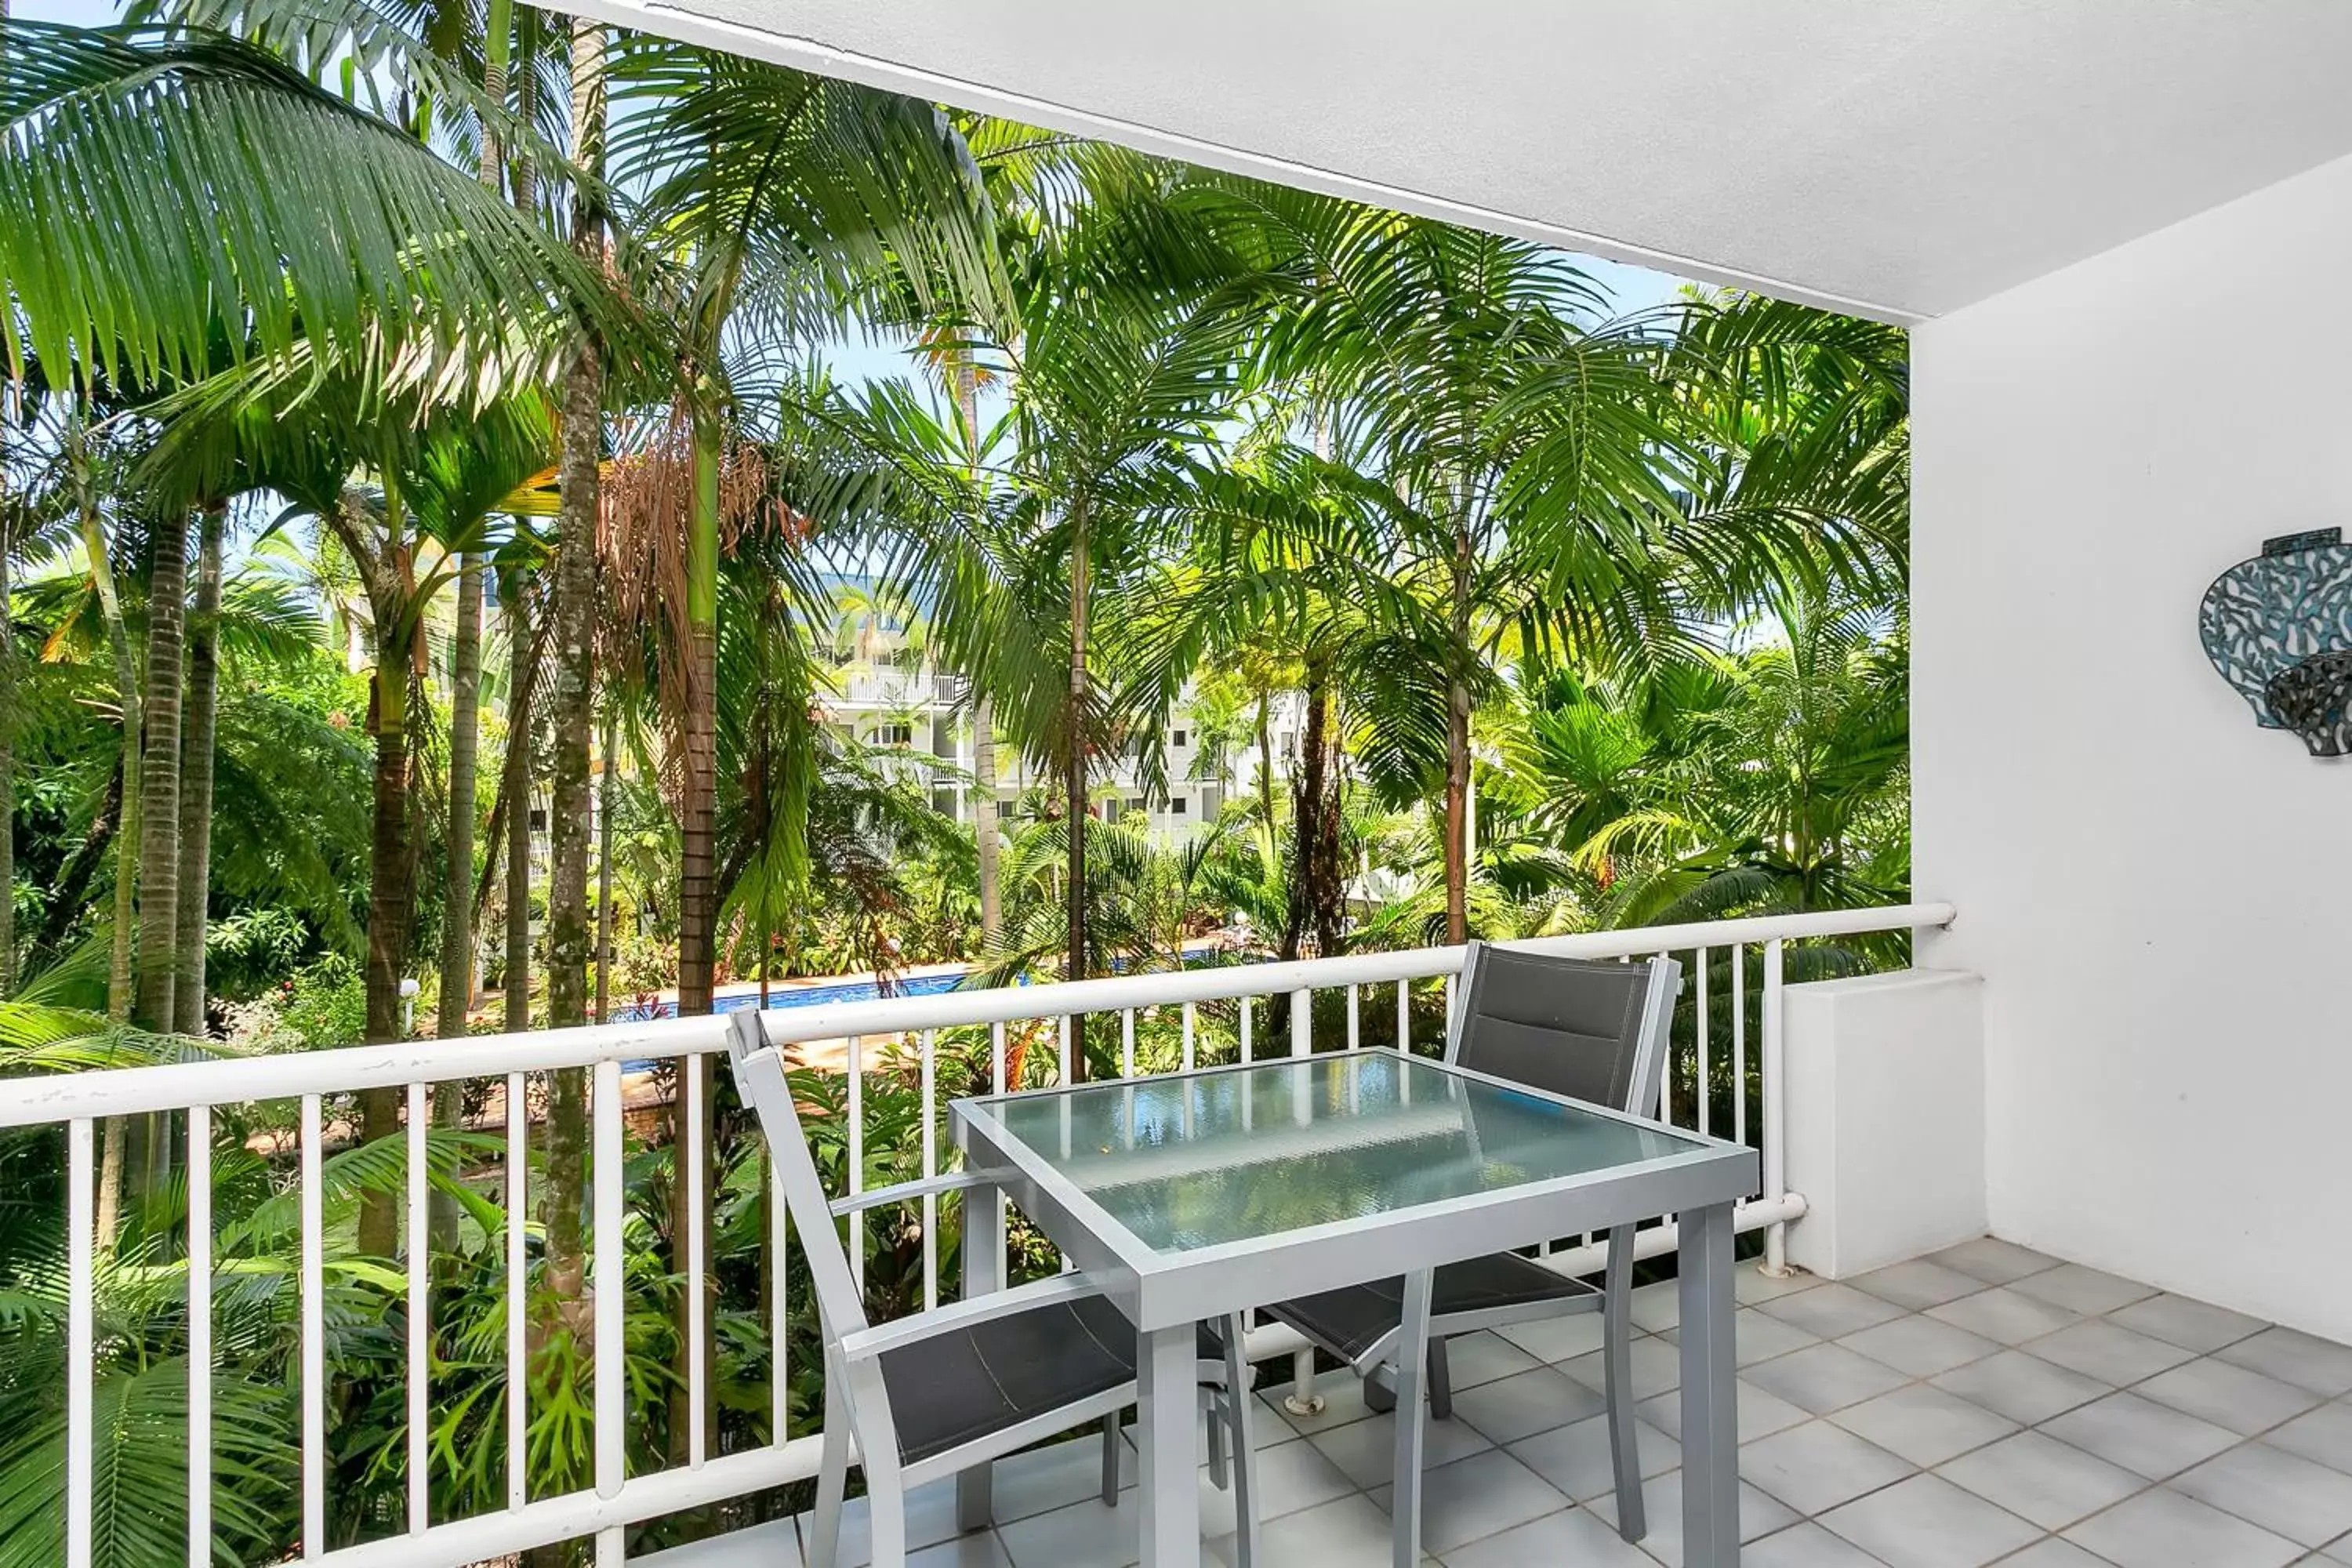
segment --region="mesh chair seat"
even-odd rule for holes
[[[1136,1378],[1137,1331],[1115,1305],[1099,1296],[1045,1306],[888,1351],[879,1358],[904,1463],[911,1465],[1025,1421],[1110,1391]],[[1222,1343],[1205,1324],[1198,1330],[1201,1361],[1222,1361]]]
[[[1593,1288],[1514,1253],[1497,1253],[1443,1266],[1434,1272],[1432,1319],[1540,1304],[1557,1310],[1573,1310],[1570,1302],[1581,1300],[1597,1308],[1601,1298]],[[1404,1281],[1401,1277],[1285,1301],[1264,1309],[1267,1315],[1286,1323],[1351,1364],[1359,1363],[1398,1330],[1402,1321]]]

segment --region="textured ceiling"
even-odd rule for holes
[[[852,78],[1558,241],[1627,259],[1903,320],[1944,312],[2352,151],[2352,2],[2331,0],[585,0],[594,14]]]

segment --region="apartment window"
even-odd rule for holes
[[[1169,809],[1172,816],[1186,816],[1188,809],[1188,800],[1186,796],[1179,795],[1171,799]]]
[[[911,724],[903,722],[887,722],[877,726],[875,734],[876,743],[887,746],[906,746],[911,744],[913,733]]]
[[[1171,744],[1177,748],[1183,748],[1188,742],[1188,731],[1183,729],[1177,729],[1172,731],[1171,738]]]
[[[1148,803],[1143,797],[1131,797],[1128,803],[1129,811],[1139,813],[1146,812],[1148,808]]]

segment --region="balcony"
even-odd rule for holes
[[[2352,1350],[1986,1238],[1832,1284],[1803,1273],[1775,1280],[1749,1264],[1738,1276],[1743,1534],[1752,1563],[1857,1568],[1928,1563],[2332,1563],[2352,1553]],[[1432,1426],[1423,1542],[1447,1568],[1654,1567],[1680,1562],[1675,1291],[1669,1281],[1635,1292],[1636,1367],[1649,1534],[1638,1551],[1617,1537],[1595,1319],[1474,1335],[1453,1342],[1455,1417]],[[1285,1410],[1288,1384],[1262,1389],[1258,1427],[1265,1561],[1329,1568],[1386,1568],[1391,1561],[1386,1506],[1393,1416],[1370,1414],[1351,1380],[1323,1379],[1323,1413],[1306,1418]],[[910,1563],[1047,1568],[1131,1563],[1137,1523],[1131,1469],[1117,1510],[1098,1500],[1099,1449],[1087,1440],[1037,1448],[999,1466],[996,1529],[958,1537],[951,1485],[933,1485],[910,1498]],[[646,1558],[647,1568],[799,1568],[805,1521],[786,1521]],[[1233,1502],[1202,1477],[1203,1563],[1233,1563]],[[845,1563],[863,1561],[865,1516],[855,1502],[845,1523]]]
[[[165,1509],[198,1546],[232,1507],[283,1518],[278,1550],[331,1564],[459,1568],[561,1542],[592,1542],[599,1564],[795,1563],[823,1409],[806,1290],[744,1119],[714,1119],[724,1030],[691,1018],[63,1076],[16,1084],[0,1126],[58,1138],[63,1150],[66,1497],[68,1568],[92,1563],[92,1522],[127,1359],[157,1350],[123,1326],[143,1300],[211,1304],[162,1314],[162,1361],[206,1368],[249,1353],[256,1300],[280,1301],[289,1454],[274,1474],[220,1444],[215,1414],[253,1389],[190,1378],[185,1500]],[[2352,1349],[1984,1238],[1982,1044],[1972,976],[1905,969],[1912,930],[1951,921],[1944,905],[1550,938],[1537,947],[1587,958],[1674,953],[1685,963],[1664,1118],[1761,1148],[1761,1189],[1738,1210],[1743,1521],[1756,1563],[1989,1563],[2063,1535],[2021,1563],[2160,1563],[2182,1542],[2225,1563],[2284,1563],[2321,1548],[2352,1558]],[[972,1083],[1066,1081],[1084,1016],[1097,1071],[1133,1076],[1234,1059],[1440,1043],[1455,948],[809,1005],[774,1015],[771,1037],[798,1043],[823,1167],[850,1191],[939,1174],[951,1160],[943,1107]],[[1642,1555],[1612,1535],[1591,1322],[1516,1330],[1456,1342],[1457,1415],[1432,1427],[1427,1547],[1445,1564],[1676,1562],[1675,1294],[1654,1286],[1637,1295],[1635,1363],[1653,1529]],[[1267,1563],[1386,1562],[1386,1427],[1344,1375],[1316,1375],[1295,1336],[1257,1328]],[[1092,1500],[1098,1451],[1089,1443],[1035,1449],[1003,1465],[996,1529],[956,1541],[945,1492],[918,1493],[912,1527],[925,1563],[1121,1564],[1134,1558],[1133,1490],[1116,1510]],[[184,1210],[166,1210],[131,1259],[94,1245],[102,1123],[134,1117],[171,1130],[186,1160]],[[934,1194],[854,1222],[870,1302],[904,1310],[957,1291],[957,1199]],[[548,1089],[584,1085],[587,1179],[576,1287],[550,1260]],[[347,1096],[388,1089],[404,1098],[403,1130],[376,1146],[341,1148]],[[360,1255],[352,1218],[371,1191],[397,1225],[393,1258]],[[462,1133],[434,1127],[433,1094],[471,1084],[486,1107]],[[582,1437],[572,1473],[533,1460],[558,1415]],[[1564,1236],[1544,1250],[1563,1272],[1596,1270],[1606,1244]],[[648,1131],[624,1089],[661,1081],[676,1119]],[[1676,1236],[1671,1220],[1638,1231],[1635,1256],[1664,1270]],[[1204,1496],[1206,1560],[1223,1560],[1231,1501]],[[688,1413],[724,1393],[723,1419],[672,1425],[671,1394]],[[577,1352],[576,1373],[547,1372],[548,1343]],[[463,1192],[463,1214],[436,1223],[436,1196]],[[1326,1401],[1312,1417],[1285,1405],[1298,1391]],[[415,1244],[454,1223],[451,1250]],[[659,1175],[677,1153],[686,1191]]]

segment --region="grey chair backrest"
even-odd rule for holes
[[[740,1092],[756,1113],[774,1160],[790,1219],[802,1242],[809,1264],[827,1338],[834,1341],[868,1326],[845,1247],[802,1127],[780,1051],[768,1044],[760,1012],[746,1009],[730,1015],[729,1025],[729,1060]]]
[[[1448,1059],[1476,1071],[1637,1115],[1655,1112],[1681,972],[1678,961],[1658,957],[1641,963],[1557,958],[1472,942],[1468,947],[1458,1000],[1449,1021]]]

